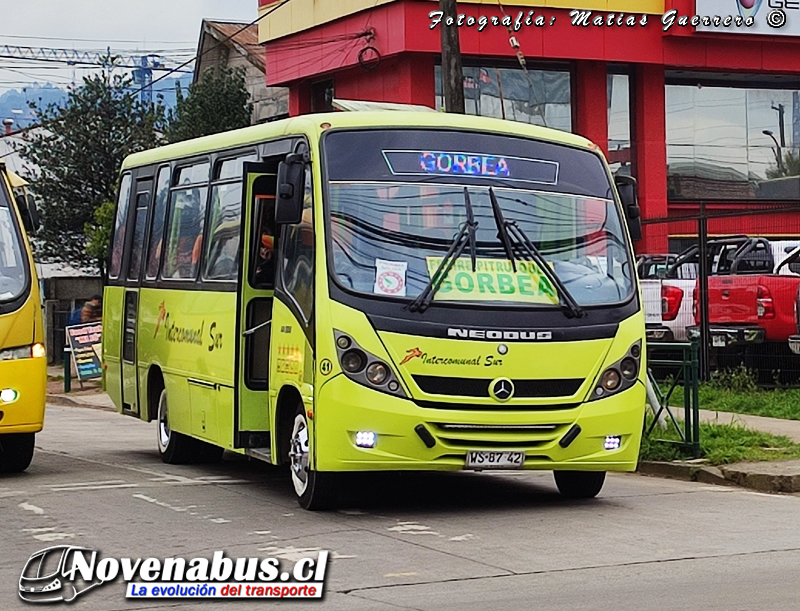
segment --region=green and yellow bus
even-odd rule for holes
[[[103,320],[105,386],[121,413],[157,423],[157,448],[166,463],[219,459],[224,448],[288,467],[300,505],[313,510],[335,500],[337,472],[382,470],[551,469],[562,495],[591,498],[601,490],[606,471],[632,471],[636,468],[645,406],[644,320],[627,225],[639,216],[631,179],[616,185],[599,148],[577,135],[501,120],[426,112],[386,111],[307,115],[166,146],[128,156],[122,169]]]
[[[12,473],[24,471],[30,464],[34,451],[35,434],[43,428],[46,394],[46,356],[39,286],[31,250],[26,233],[38,229],[38,216],[32,199],[27,196],[25,182],[12,172],[0,160],[0,473]]]

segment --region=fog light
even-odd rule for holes
[[[367,367],[366,374],[367,379],[372,383],[376,385],[380,385],[383,384],[388,376],[388,369],[385,364],[378,362],[374,362]]]
[[[604,449],[609,451],[618,450],[621,445],[621,436],[606,436],[604,443]]]
[[[371,431],[360,431],[356,433],[356,440],[355,442],[357,447],[366,448],[374,448],[376,444],[376,434]]]
[[[349,373],[357,373],[364,369],[366,362],[366,357],[360,350],[350,350],[342,355],[341,360],[342,367]]]
[[[399,384],[397,381],[393,380],[391,381],[390,381],[388,385],[388,389],[393,392],[396,392],[399,388]]]
[[[621,380],[620,375],[616,370],[610,369],[603,374],[601,382],[602,387],[608,391],[612,391],[616,389],[619,385]]]
[[[19,395],[17,391],[11,388],[7,388],[0,391],[0,403],[11,403],[17,400]]]

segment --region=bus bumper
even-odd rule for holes
[[[398,398],[366,388],[340,375],[325,383],[320,389],[314,411],[315,466],[318,471],[424,470],[464,470],[467,451],[525,451],[524,469],[563,470],[630,471],[636,468],[642,433],[645,403],[645,389],[641,381],[628,390],[604,399],[581,404],[572,409],[502,411],[501,405],[497,409],[461,410],[421,408],[411,400]],[[373,432],[376,441],[373,448],[356,447],[357,432]],[[576,424],[581,428],[579,434],[567,445],[564,438]],[[605,449],[607,437],[619,437],[619,448],[610,450]],[[427,444],[415,429],[421,425],[430,433]],[[541,425],[539,429],[530,429],[531,425]],[[436,442],[429,448],[431,437]]]
[[[43,426],[46,396],[46,357],[0,361],[0,395],[4,389],[10,389],[16,392],[16,398],[9,402],[0,401],[0,434],[13,433],[34,433],[40,431]]]

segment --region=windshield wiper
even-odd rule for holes
[[[461,227],[436,270],[421,293],[407,308],[413,312],[424,312],[433,300],[442,283],[449,273],[456,260],[460,257],[467,245],[469,243],[472,271],[476,272],[476,232],[478,224],[475,220],[468,189],[464,186],[464,202],[467,214],[467,220]]]
[[[580,318],[586,315],[585,310],[581,307],[570,293],[560,278],[556,275],[540,252],[515,221],[506,221],[493,189],[489,187],[489,194],[498,231],[498,237],[503,244],[507,257],[511,261],[513,270],[517,271],[514,248],[519,249],[528,260],[536,263],[546,277],[557,290],[559,301],[564,307],[565,314],[571,318]]]

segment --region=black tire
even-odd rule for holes
[[[167,403],[167,392],[163,388],[159,397],[157,423],[157,445],[162,461],[168,464],[183,464],[192,462],[196,455],[196,450],[192,438],[171,430],[169,425]]]
[[[301,508],[312,511],[328,509],[334,505],[336,499],[334,479],[334,473],[322,473],[312,469],[309,463],[309,451],[310,441],[308,433],[308,423],[304,405],[300,403],[296,411],[289,430],[289,452],[290,474],[294,490]]]
[[[33,433],[0,434],[0,473],[19,473],[25,471],[31,463],[34,454],[35,434]]]
[[[601,471],[554,471],[554,476],[556,484],[561,495],[567,498],[574,499],[585,499],[594,498],[601,490],[603,486],[606,473]]]

